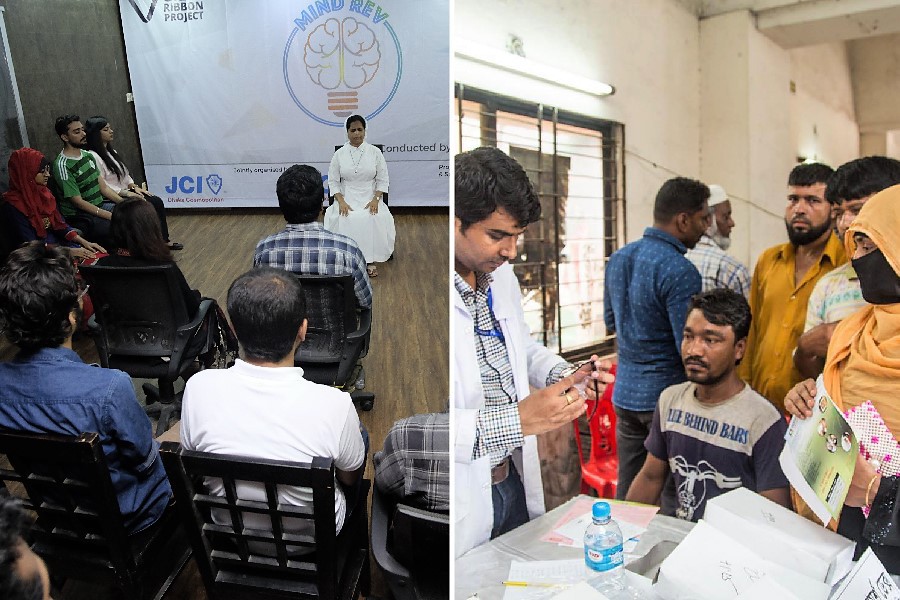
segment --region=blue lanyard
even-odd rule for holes
[[[477,326],[477,318],[474,326],[474,330],[477,335],[498,338],[501,342],[505,343],[505,338],[502,331],[499,327],[499,323],[493,328],[489,330],[482,329]],[[491,321],[493,324],[496,320],[493,311],[492,291],[489,287],[487,294],[487,305],[491,317]]]

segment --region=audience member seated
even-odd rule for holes
[[[900,405],[897,401],[897,383],[900,379],[900,346],[897,342],[900,329],[900,241],[897,236],[900,226],[900,185],[895,185],[875,195],[867,201],[849,227],[845,239],[852,250],[852,265],[857,275],[863,297],[869,305],[841,321],[834,330],[828,350],[823,375],[825,389],[841,410],[847,410],[870,400],[895,438],[900,439]],[[890,573],[900,574],[900,476],[882,476],[875,465],[859,456],[838,525],[838,532],[857,543],[857,557],[870,546]],[[785,407],[793,415],[802,418],[811,417],[816,391],[814,380],[808,379],[790,389],[785,399]],[[871,512],[866,520],[861,510],[868,505]]]
[[[62,249],[46,246],[40,242],[33,242],[12,253],[0,272],[0,319],[5,337],[19,348],[18,356],[7,362],[0,362],[0,427],[14,431],[77,436],[87,431],[99,434],[126,527],[133,534],[154,524],[167,507],[171,493],[149,420],[138,403],[130,377],[121,371],[86,365],[72,349],[72,336],[81,320],[83,291],[79,292],[72,261]]]
[[[416,415],[399,420],[390,428],[382,450],[374,455],[375,482],[380,491],[397,502],[432,511],[449,513],[449,412]]]
[[[47,187],[47,183],[50,176],[50,164],[39,151],[29,148],[21,148],[12,153],[8,161],[9,177],[9,190],[2,195],[5,201],[4,210],[17,231],[21,242],[40,240],[47,244],[64,246],[73,258],[94,260],[97,252],[107,252],[102,246],[88,241],[81,236],[78,231],[68,225],[58,210],[55,198]]]
[[[156,212],[163,238],[172,250],[183,250],[183,245],[179,243],[170,241],[165,209],[162,199],[143,189],[135,183],[130,173],[111,143],[113,139],[114,132],[108,120],[102,116],[95,116],[88,119],[85,124],[86,140],[86,146],[100,171],[101,177],[112,191],[118,194],[124,189],[137,195],[151,204]]]
[[[779,411],[736,375],[736,366],[744,356],[751,319],[750,307],[742,295],[726,288],[700,293],[692,298],[681,345],[681,355],[688,382],[668,387],[661,395],[645,445],[648,452],[645,463],[629,490],[626,500],[657,504],[668,473],[672,473],[676,484],[678,505],[675,516],[687,520],[696,521],[703,517],[707,501],[735,488],[746,487],[786,507],[790,507],[788,482],[778,462],[787,426]]]
[[[124,189],[117,193],[110,188],[103,179],[93,156],[84,150],[86,139],[84,128],[77,115],[67,115],[56,118],[55,130],[63,144],[63,148],[51,165],[53,178],[60,195],[59,210],[69,223],[78,228],[90,239],[105,244],[108,239],[111,215],[115,206],[127,198],[140,197],[135,193]]]
[[[281,174],[277,180],[276,191],[280,207],[287,224],[285,229],[262,240],[257,244],[253,261],[254,267],[267,266],[286,270],[296,274],[331,275],[352,275],[358,304],[362,308],[369,308],[372,304],[372,289],[366,270],[366,260],[358,246],[350,237],[326,230],[317,220],[325,196],[321,173],[309,165],[294,165]]]
[[[200,371],[189,380],[184,391],[181,426],[181,443],[187,449],[265,459],[302,462],[318,456],[333,459],[338,483],[335,492],[335,520],[338,533],[359,499],[360,481],[368,449],[367,434],[361,425],[349,394],[329,386],[312,383],[304,379],[302,369],[294,366],[294,354],[305,336],[307,325],[305,299],[298,279],[281,270],[264,267],[248,271],[233,282],[228,292],[227,309],[240,346],[240,358],[231,368]],[[308,489],[279,487],[279,497],[282,502],[302,506],[311,503],[312,495]],[[244,514],[244,526],[257,529],[272,530],[267,515]],[[265,501],[265,491],[246,483],[238,487],[239,498]],[[210,482],[211,494],[224,495],[224,489],[220,482]],[[297,522],[295,532],[301,533],[312,524]],[[230,522],[225,514],[222,522]]]
[[[816,283],[808,303],[804,333],[800,336],[794,356],[795,364],[803,377],[814,377],[822,372],[831,336],[838,322],[854,313],[866,305],[861,292],[858,279],[851,263],[847,262],[825,275]],[[900,184],[900,161],[882,156],[871,156],[850,161],[838,168],[828,181],[826,197],[834,210],[836,229],[839,239],[843,240],[849,226],[867,200],[873,195],[893,185]]]
[[[18,500],[12,497],[0,494],[0,598],[7,600],[51,600],[48,570],[43,560],[31,550],[22,537],[25,519],[25,513]]]

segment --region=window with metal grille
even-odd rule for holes
[[[570,360],[612,351],[612,336],[607,333],[603,318],[603,289],[606,260],[620,245],[625,232],[623,148],[624,128],[622,124],[589,117],[456,84],[457,147],[463,152],[481,146],[495,146],[506,152],[523,166],[541,200],[542,219],[529,226],[519,240],[519,253],[512,263],[522,289],[524,314],[536,340]]]

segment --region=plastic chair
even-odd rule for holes
[[[589,460],[585,460],[581,442],[578,419],[573,422],[582,473],[581,493],[589,494],[591,489],[595,490],[600,498],[615,498],[618,479],[618,462],[615,432],[616,428],[616,418],[612,402],[614,384],[608,384],[599,402],[587,400],[587,414],[590,418],[588,422],[591,439]],[[617,366],[613,364],[610,372],[615,376]]]
[[[373,492],[372,509],[372,552],[376,562],[383,572],[395,600],[439,600],[449,598],[449,515],[425,510],[402,504],[395,504],[382,494],[376,486]]]
[[[375,398],[375,393],[362,391],[365,384],[365,372],[359,361],[368,353],[372,318],[372,309],[358,309],[352,275],[313,275],[297,274],[307,302],[308,323],[307,336],[295,354],[295,365],[303,368],[305,378],[315,383],[338,387],[349,392],[354,401],[364,410],[372,410]]]
[[[370,482],[362,479],[361,500],[347,517],[338,536],[335,531],[335,472],[332,460],[318,457],[307,463],[267,460],[186,450],[174,442],[164,442],[161,449],[162,458],[182,515],[182,520],[194,550],[194,556],[210,599],[273,599],[277,598],[357,600],[360,593],[370,592],[366,499]],[[282,486],[308,487],[313,501],[307,506],[288,505],[279,499],[278,490]],[[266,500],[249,500],[238,498],[238,482],[259,483]],[[272,524],[271,530],[253,529],[244,526],[245,515],[266,515]],[[205,477],[221,479],[226,496],[210,495],[203,483]],[[289,520],[304,520],[312,526],[309,534],[285,531]]]
[[[144,384],[142,388],[147,396],[146,413],[158,417],[156,437],[167,431],[171,419],[181,412],[181,393],[175,394],[174,382],[188,371],[215,333],[210,323],[205,332],[200,329],[208,317],[214,301],[210,299],[202,300],[196,315],[191,319],[175,274],[173,264],[138,267],[81,266],[79,270],[89,284],[95,312],[89,323],[96,342],[102,367],[120,369],[133,377],[157,379],[159,385]],[[192,343],[196,335],[207,336],[207,342],[199,346]],[[195,351],[187,351],[193,346]]]
[[[0,491],[21,498],[25,507],[37,515],[28,537],[33,551],[44,559],[52,576],[114,585],[129,599],[161,599],[190,557],[190,547],[180,525],[175,508],[170,505],[158,521],[145,530],[129,536],[120,509],[98,433],[85,433],[78,437],[0,432],[0,453],[5,454],[13,470],[0,469],[0,481],[7,489]]]

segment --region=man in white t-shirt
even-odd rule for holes
[[[335,492],[335,524],[338,532],[359,498],[359,484],[368,450],[365,430],[361,426],[349,394],[332,387],[306,381],[301,368],[294,366],[294,356],[307,331],[306,305],[301,286],[294,276],[279,269],[258,267],[238,277],[229,288],[227,303],[228,312],[240,345],[240,358],[230,369],[201,371],[189,380],[184,391],[181,426],[181,443],[187,449],[265,459],[303,462],[317,456],[333,459],[338,483]],[[279,486],[279,495],[282,502],[302,506],[312,501],[311,489]],[[264,490],[257,484],[246,483],[238,486],[238,495],[243,499],[265,500]],[[245,526],[258,529],[272,529],[268,516],[248,514],[244,515]],[[222,481],[210,480],[210,493],[224,495]],[[296,525],[296,532],[305,532],[305,519],[291,525],[285,520],[286,528]]]

